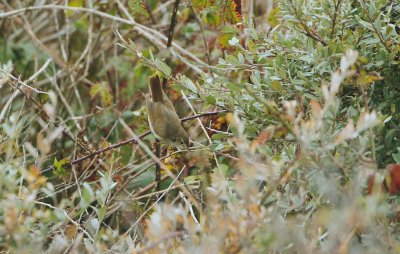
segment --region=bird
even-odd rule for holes
[[[156,74],[149,78],[149,88],[150,94],[146,94],[146,105],[148,113],[148,120],[150,129],[155,138],[168,145],[172,145],[177,148],[182,149],[189,148],[189,140],[188,135],[184,128],[182,127],[181,122],[177,114],[173,105],[163,90],[161,85],[161,81],[159,76]]]

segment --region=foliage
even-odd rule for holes
[[[58,6],[50,1],[20,1],[0,3],[0,198],[0,245],[2,250],[14,253],[30,252],[67,253],[270,253],[395,253],[400,251],[400,198],[400,166],[391,163],[400,164],[399,85],[400,38],[400,1],[345,0],[209,1],[181,1],[171,49],[165,49],[173,4],[156,1],[73,1]],[[160,164],[162,174],[161,191],[156,190],[152,134],[140,136],[148,130],[147,115],[144,103],[148,77],[156,71],[167,79],[165,90],[181,117],[222,109],[221,113],[185,121],[184,125],[194,143],[190,152],[164,147]],[[19,10],[18,15],[6,15],[14,10]]]

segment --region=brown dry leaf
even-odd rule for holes
[[[396,164],[389,164],[387,167],[389,171],[390,179],[390,184],[388,185],[388,189],[389,193],[393,195],[394,194],[400,193],[400,165]]]
[[[47,155],[50,151],[50,147],[51,148],[49,143],[44,137],[43,133],[39,132],[36,137],[37,141],[37,146],[42,156],[43,156]]]
[[[32,177],[37,178],[40,174],[40,168],[39,168],[35,165],[30,165],[29,168],[29,173]]]
[[[273,126],[269,126],[263,130],[257,138],[257,141],[259,145],[264,145],[266,141],[271,140],[274,135],[275,131],[275,127]]]
[[[119,184],[122,184],[123,182],[123,177],[121,175],[117,174],[116,173],[113,177],[113,180]]]
[[[27,182],[29,183],[29,187],[32,189],[36,189],[45,185],[47,181],[47,177],[39,175],[41,174],[40,168],[39,168],[35,165],[30,165],[28,170],[28,174],[26,177]]]
[[[71,224],[66,230],[65,234],[68,240],[72,240],[76,235],[77,231],[77,226],[75,224]]]
[[[253,139],[249,147],[249,151],[250,153],[254,153],[255,152],[258,145],[257,139],[254,140]]]
[[[316,117],[321,117],[322,109],[322,108],[318,101],[317,101],[313,99],[310,101],[311,111],[313,116]]]
[[[11,236],[12,234],[12,233],[17,225],[18,225],[18,213],[17,209],[13,206],[7,208],[4,217],[4,224],[6,227],[6,229]]]

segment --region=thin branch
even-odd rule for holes
[[[156,21],[152,12],[149,6],[148,1],[149,0],[144,0],[145,5],[144,5],[146,12],[147,12],[152,23],[154,26],[156,23]]]
[[[290,162],[288,164],[281,174],[279,178],[275,181],[273,182],[269,188],[262,196],[261,200],[261,204],[265,203],[267,199],[278,187],[279,186],[287,183],[291,178],[293,170],[297,167],[298,163],[301,158],[301,147],[298,147],[295,158]]]
[[[180,0],[176,0],[174,6],[172,13],[171,21],[168,33],[168,38],[166,48],[167,46],[167,50],[169,50],[172,44],[174,30],[176,22],[176,17],[179,5]],[[156,166],[155,175],[156,187],[156,191],[160,191],[161,186],[161,171],[160,166],[157,162]],[[156,148],[155,154],[157,158],[161,158],[161,145],[160,141],[156,139],[156,140],[155,144]],[[162,87],[161,89],[165,88],[167,82],[167,78],[164,77],[163,80]],[[170,65],[170,57],[168,57],[166,61],[167,65]]]
[[[135,253],[139,254],[140,253],[147,253],[151,250],[158,246],[161,243],[165,241],[176,237],[181,236],[184,234],[184,231],[179,231],[175,232],[171,232],[165,235],[161,238],[155,242],[153,243],[148,244],[147,246],[142,249],[136,251]]]
[[[140,216],[132,226],[125,232],[123,236],[127,236],[129,233],[138,223],[142,221],[142,220],[151,209],[153,209],[153,208],[166,194],[174,186],[175,182],[179,183],[179,181],[178,179],[184,170],[186,166],[183,166],[183,167],[181,170],[168,187],[166,191],[162,193],[158,199],[143,213]]]
[[[370,17],[369,12],[366,8],[367,7],[365,2],[366,1],[362,0],[363,6],[364,7],[365,7],[366,16],[371,25],[374,30],[375,33],[378,37],[380,41],[383,45],[387,51],[388,52],[390,53],[391,51],[386,42],[382,36],[382,35],[378,30],[375,25],[375,20],[377,19],[374,20]],[[377,18],[379,18],[378,16]]]
[[[20,78],[18,78],[7,72],[1,68],[0,67],[0,72],[4,73],[6,75],[13,80],[22,85],[39,94],[45,94],[49,95],[50,93],[42,91],[33,87],[28,85],[28,84],[23,81],[20,80]],[[46,68],[48,64],[49,63],[46,63]]]
[[[205,34],[203,26],[201,21],[192,5],[190,5],[190,8],[194,16],[196,21],[198,24],[200,28],[201,33],[204,44],[207,61],[208,64],[211,65],[211,61],[210,52],[207,40],[205,36]]]
[[[305,32],[303,32],[305,35],[311,38],[316,41],[321,43],[322,45],[326,46],[328,45],[326,41],[324,41],[320,35],[313,29],[308,26],[301,17],[298,10],[294,5],[292,1],[289,1],[291,7],[295,17],[299,22],[302,27],[303,29],[304,27]]]
[[[128,144],[135,144],[137,143],[136,138],[132,138],[109,146],[108,147],[97,150],[89,154],[71,161],[65,165],[69,166],[80,163],[81,162],[85,160],[106,152],[117,148]],[[208,112],[187,117],[181,119],[181,122],[185,122],[193,119],[215,115],[228,112],[227,110],[220,110],[222,111]],[[150,130],[138,136],[139,139],[142,139],[151,133]],[[45,172],[54,168],[52,165],[50,168],[45,169]]]
[[[30,96],[16,84],[12,85],[17,89],[5,106],[3,110],[0,114],[0,121],[2,120],[3,116],[3,111],[5,115],[5,109],[9,107],[8,103],[11,103],[13,99],[21,93],[27,98],[30,103],[31,101],[37,111],[40,115],[46,121],[52,121],[52,119],[50,115],[44,110],[43,109],[43,104],[41,104],[35,100],[32,96]],[[62,127],[63,129],[63,134],[65,135],[71,140],[83,149],[89,152],[90,152],[90,150],[79,142],[67,131],[68,129],[66,125],[64,124],[59,124],[55,121],[53,121],[53,124],[58,128]],[[37,72],[31,76],[28,80],[30,80],[39,72]],[[50,170],[51,168],[50,169],[46,169],[46,170]]]
[[[165,35],[158,31],[135,22],[134,20],[129,20],[116,16],[111,15],[101,11],[95,9],[91,9],[83,7],[75,7],[60,5],[49,4],[49,5],[30,6],[23,8],[2,13],[0,13],[0,19],[14,16],[19,15],[28,11],[37,10],[66,10],[78,12],[86,12],[94,14],[104,18],[108,19],[125,24],[133,26],[136,31],[152,40],[161,40],[166,41],[167,39]],[[192,53],[185,49],[181,46],[174,42],[170,45],[173,46],[176,50],[182,54],[187,56],[197,63],[203,67],[210,68],[210,66],[197,57]]]
[[[199,118],[197,118],[198,121],[200,126],[204,133],[207,139],[209,144],[212,144],[212,141],[209,135],[208,134],[206,129]],[[183,91],[181,91],[181,93],[187,104],[194,114],[196,114],[196,112],[194,108],[187,97]],[[215,152],[213,152],[214,157],[215,161],[216,164],[218,169],[221,170],[220,167],[217,157]]]
[[[173,36],[174,30],[176,23],[176,17],[180,1],[181,0],[176,0],[174,6],[171,19],[171,22],[168,34],[167,48],[170,48],[172,45]]]
[[[156,163],[155,176],[156,187],[156,191],[160,191],[161,189],[161,171],[160,164]],[[158,158],[162,157],[161,156],[161,145],[160,140],[156,139],[155,144],[155,156]]]
[[[333,38],[335,30],[335,27],[337,22],[337,18],[339,14],[339,10],[342,2],[342,0],[337,0],[337,4],[336,2],[335,7],[334,15],[332,19],[332,25],[331,38]]]
[[[94,242],[94,240],[91,236],[85,229],[81,227],[81,225],[72,219],[64,209],[50,205],[50,204],[34,200],[33,202],[36,204],[45,206],[50,208],[54,210],[60,210],[68,220],[72,223],[78,228],[93,242]]]

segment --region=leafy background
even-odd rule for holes
[[[295,253],[396,253],[400,251],[399,214],[400,166],[399,86],[400,74],[400,1],[338,0],[282,0],[254,1],[217,0],[213,1],[195,0],[179,1],[172,46],[166,48],[174,1],[132,0],[99,1],[85,0],[55,1],[16,1],[0,1],[0,248],[11,253],[47,252],[52,253]],[[161,191],[155,188],[154,136],[146,135],[137,143],[137,137],[148,131],[147,114],[144,103],[148,77],[157,71],[168,80],[165,88],[181,118],[209,112],[217,113],[184,121],[184,125],[192,141],[191,151],[177,151],[172,148],[163,147]],[[106,152],[94,156],[95,152],[111,146]]]

